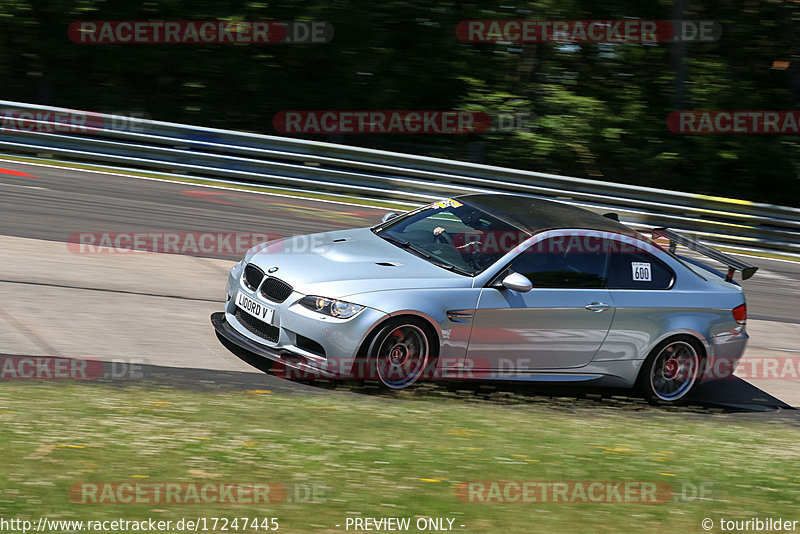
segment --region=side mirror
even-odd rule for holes
[[[398,214],[394,212],[390,212],[385,214],[382,218],[382,223],[384,223],[398,216]]]
[[[526,277],[518,273],[511,273],[501,280],[502,286],[511,290],[523,293],[530,291],[533,287],[531,281]]]

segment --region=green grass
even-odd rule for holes
[[[704,517],[736,519],[772,516],[800,520],[799,430],[795,419],[764,415],[696,414],[647,409],[636,411],[580,406],[503,405],[458,398],[436,400],[407,394],[389,398],[326,391],[317,395],[177,390],[159,385],[118,387],[94,384],[0,383],[0,453],[3,459],[0,510],[1,517],[83,519],[178,519],[182,517],[278,517],[283,532],[343,532],[347,516],[409,517],[422,516],[454,518],[459,532],[701,532],[700,522]],[[680,493],[685,484],[713,484],[712,499],[680,499],[660,504],[591,504],[581,503],[482,504],[461,502],[454,490],[459,483],[472,480],[603,481],[658,481],[670,483]],[[289,488],[290,498],[281,504],[92,505],[71,503],[68,490],[74,483],[101,481],[203,482],[214,481],[277,482]],[[294,489],[316,487],[318,503],[292,502]]]

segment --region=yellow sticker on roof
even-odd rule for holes
[[[439,201],[432,204],[431,207],[439,208],[456,207],[460,207],[464,204],[453,199],[446,199],[448,200]]]

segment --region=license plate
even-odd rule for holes
[[[236,301],[236,305],[245,312],[267,323],[271,323],[272,321],[275,310],[260,303],[238,291]]]

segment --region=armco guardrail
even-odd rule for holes
[[[148,170],[152,172],[191,174],[195,176],[232,179],[389,199],[423,202],[440,197],[480,191],[502,191],[558,199],[595,209],[618,212],[623,221],[644,226],[665,226],[694,233],[706,241],[736,246],[800,253],[800,209],[673,191],[497,167],[313,141],[222,130],[6,101],[0,101],[0,152],[42,155],[62,159]],[[71,122],[83,122],[72,129],[62,126]]]

